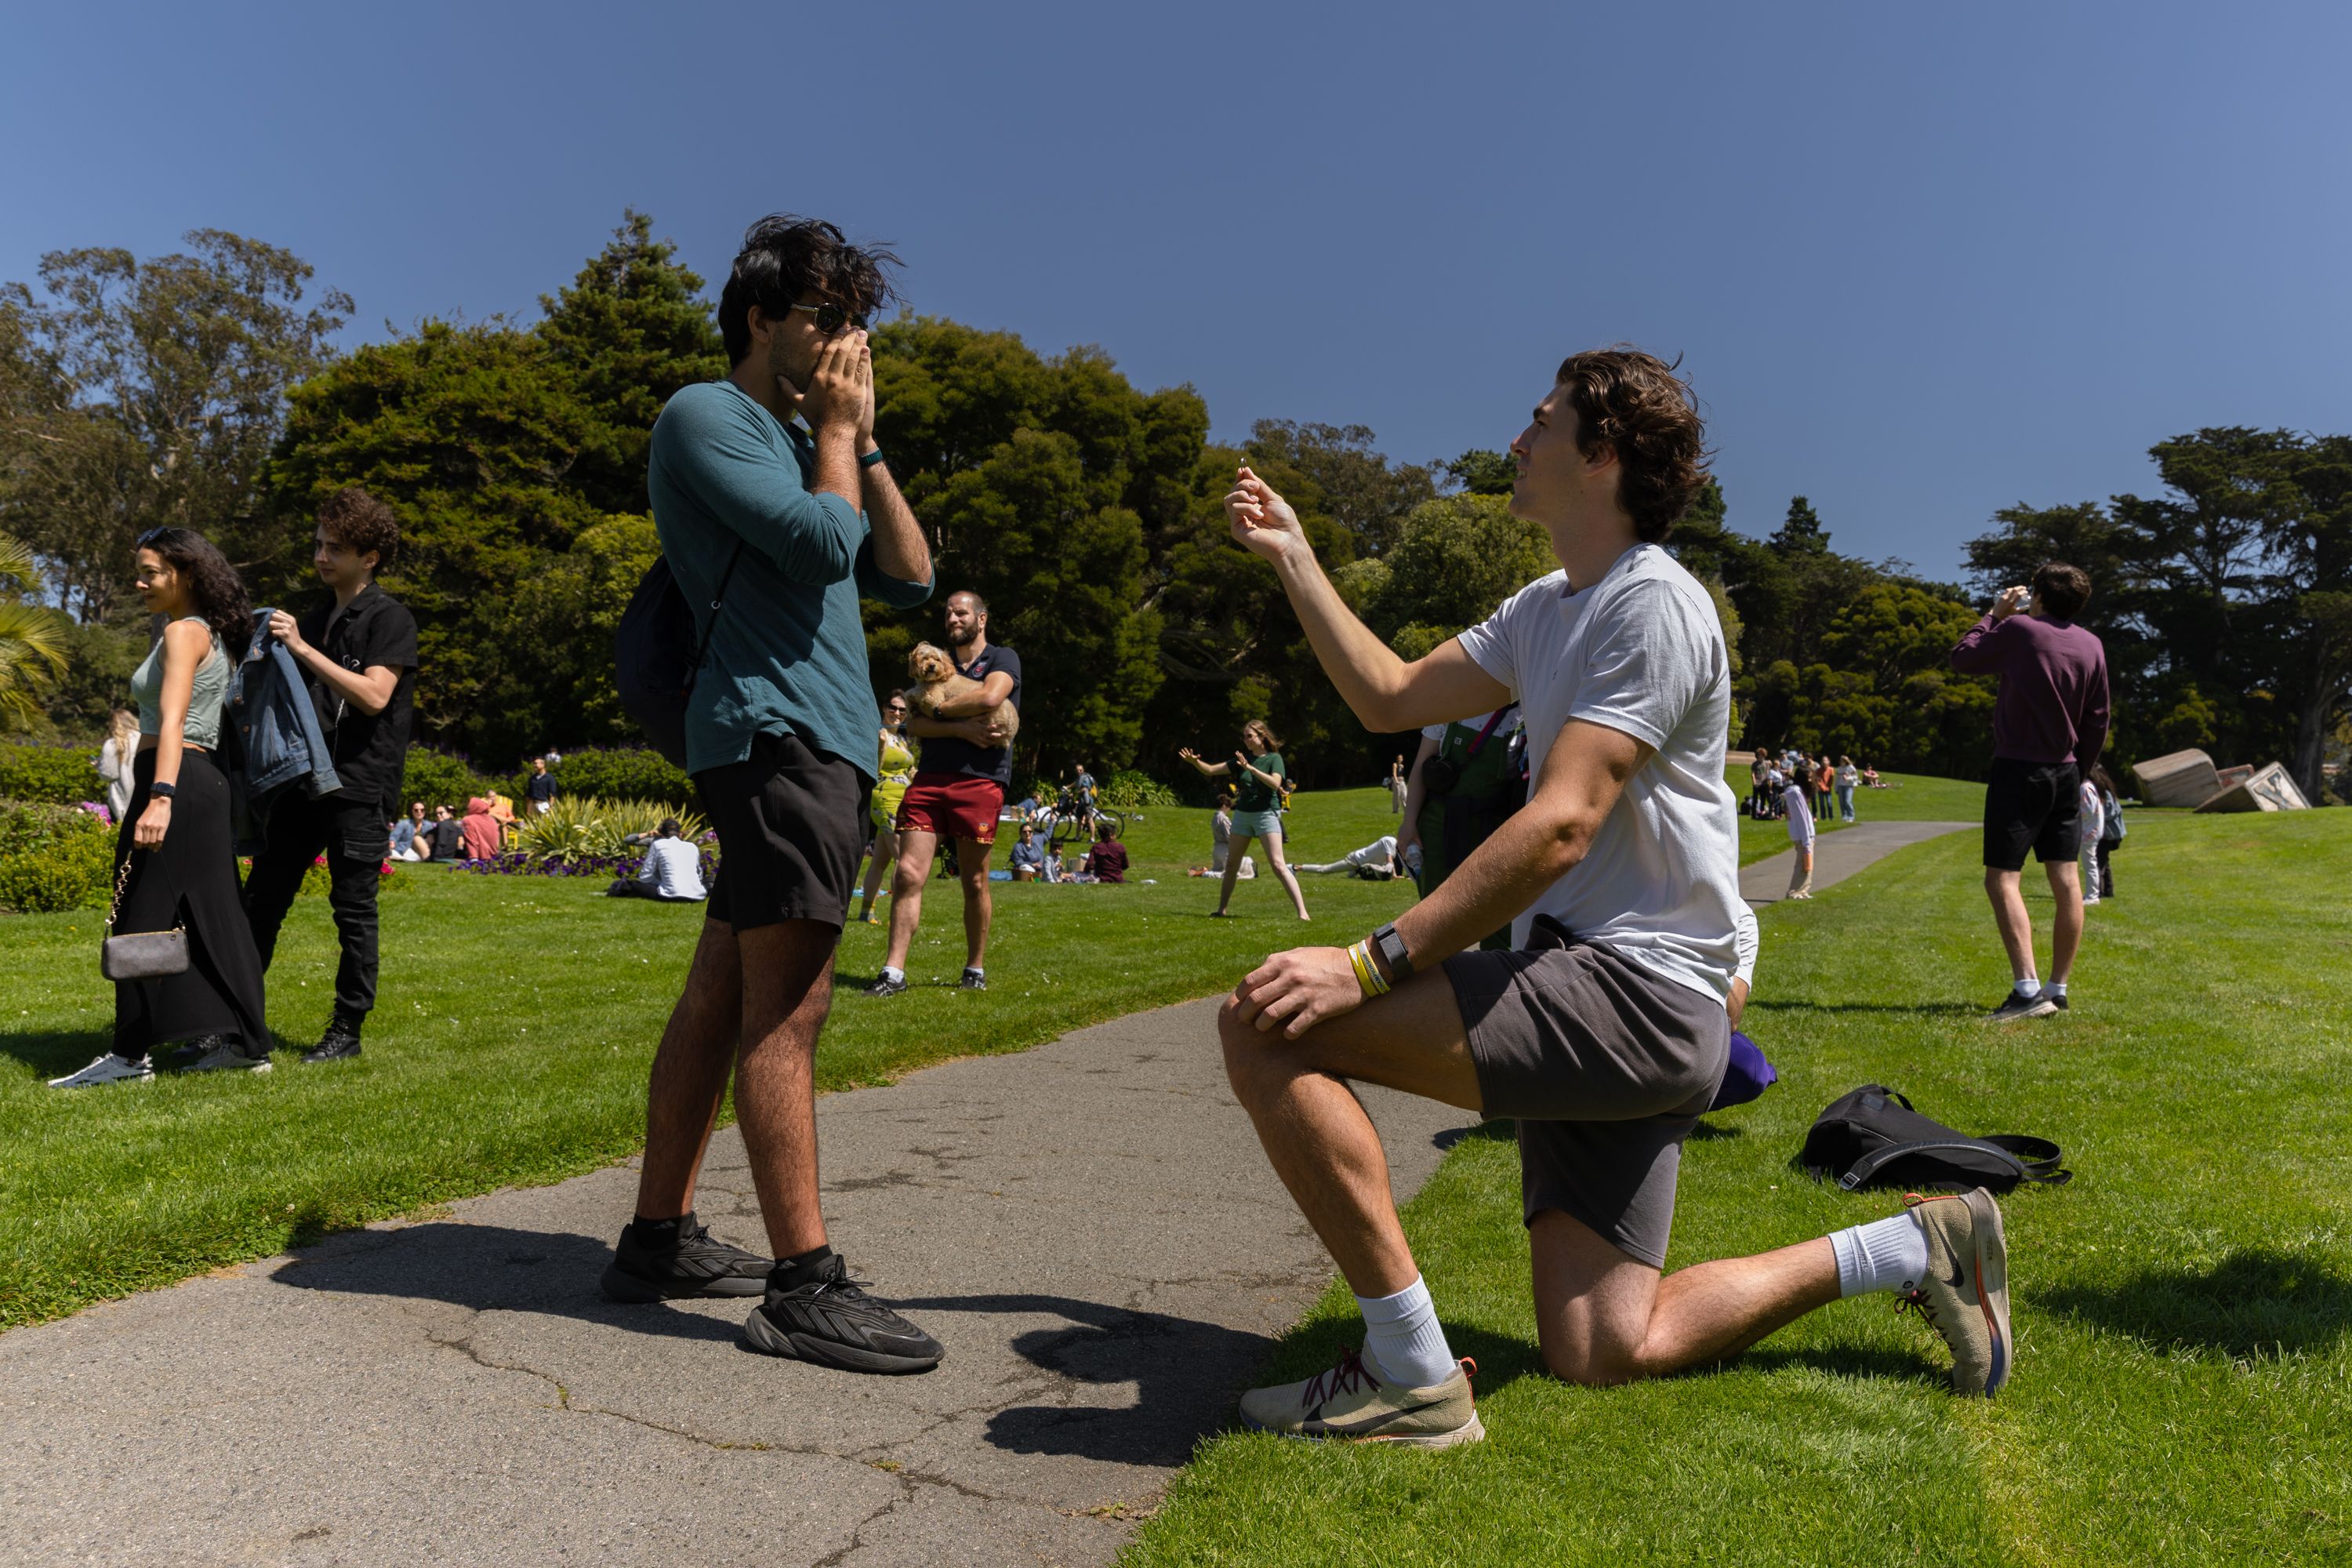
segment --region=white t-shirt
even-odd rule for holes
[[[1756,963],[1760,952],[1760,931],[1759,923],[1752,909],[1743,907],[1737,919],[1735,936],[1738,956],[1735,978],[1752,985]]]
[[[1738,963],[1736,921],[1747,907],[1738,889],[1737,803],[1721,769],[1731,705],[1731,678],[1717,612],[1705,588],[1658,545],[1642,543],[1624,552],[1596,584],[1570,595],[1563,572],[1555,571],[1515,595],[1487,621],[1459,635],[1465,648],[1482,668],[1517,693],[1527,726],[1531,776],[1538,776],[1564,724],[1573,717],[1617,730],[1655,747],[1655,754],[1632,776],[1582,860],[1513,922],[1514,942],[1525,946],[1535,914],[1549,914],[1580,938],[1611,946],[1625,958],[1694,990],[1726,998]]]
[[[646,847],[646,859],[639,874],[640,879],[656,883],[657,891],[665,897],[699,900],[708,896],[699,873],[699,851],[679,837],[656,839]]]

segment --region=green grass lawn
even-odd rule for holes
[[[385,898],[380,1000],[360,1062],[307,1069],[283,1050],[271,1074],[174,1078],[70,1092],[47,1089],[42,1080],[79,1068],[110,1044],[113,991],[97,973],[98,921],[91,913],[0,917],[9,959],[0,977],[0,1327],[52,1318],[90,1302],[279,1250],[290,1240],[512,1184],[548,1183],[633,1153],[641,1142],[645,1075],[701,924],[697,910],[602,898],[602,881],[487,877],[425,867]],[[953,991],[963,956],[959,889],[934,879],[909,970],[917,989],[884,1005],[853,994],[879,971],[884,931],[852,926],[841,949],[835,1005],[817,1063],[822,1088],[846,1089],[954,1057],[1018,1050],[1089,1023],[1221,990],[1269,952],[1307,937],[1349,941],[1410,902],[1411,885],[1307,878],[1314,925],[1300,926],[1271,878],[1240,884],[1231,921],[1209,921],[1216,884],[1183,875],[1209,854],[1208,811],[1148,807],[1128,835],[1135,875],[1157,887],[995,885],[988,994]],[[270,978],[269,1016],[284,1045],[315,1042],[331,1008],[336,951],[323,898],[304,898],[289,921]],[[1296,858],[1330,860],[1394,828],[1381,790],[1300,795],[1289,822]]]
[[[1771,906],[1748,1027],[1782,1075],[1761,1100],[1711,1118],[1686,1148],[1670,1267],[1780,1246],[1894,1211],[1895,1198],[1820,1186],[1788,1166],[1819,1108],[1858,1083],[1884,1081],[1963,1131],[2036,1132],[2064,1144],[2075,1181],[2006,1199],[2020,1361],[1997,1401],[1959,1403],[1944,1392],[1944,1349],[1884,1295],[1832,1305],[1720,1369],[1618,1390],[1574,1390],[1544,1374],[1535,1351],[1515,1152],[1501,1123],[1458,1146],[1404,1215],[1457,1352],[1475,1356],[1487,1443],[1440,1456],[1323,1447],[1237,1432],[1208,1441],[1129,1555],[1134,1564],[1427,1563],[2091,1563],[2352,1562],[2352,1084],[2345,1042],[2352,1025],[2352,811],[2269,816],[2140,816],[2116,868],[2120,898],[2094,909],[2067,1016],[1993,1030],[1975,1020],[2008,983],[1982,897],[1974,837],[1961,833],[1906,850],[1807,904]],[[1266,1382],[1308,1376],[1361,1336],[1352,1302],[1339,1286],[1276,1354]],[[2047,885],[2027,879],[2046,945]]]

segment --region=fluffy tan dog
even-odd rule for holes
[[[908,657],[908,673],[919,689],[913,694],[916,710],[926,716],[937,719],[940,704],[963,698],[981,689],[982,683],[957,672],[952,658],[945,650],[926,642],[917,645]],[[1007,700],[984,716],[1001,732],[1008,743],[1018,731],[1019,717],[1013,704]]]

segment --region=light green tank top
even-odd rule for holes
[[[216,748],[232,665],[217,636],[213,636],[209,653],[195,672],[183,737],[184,744],[211,750]],[[161,637],[131,677],[131,689],[136,702],[142,736],[160,735],[162,724],[161,698],[163,682],[163,645]],[[202,616],[184,617],[204,626]]]

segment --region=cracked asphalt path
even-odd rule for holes
[[[0,1336],[0,1563],[164,1565],[447,1563],[1080,1564],[1107,1563],[1201,1436],[1223,1426],[1276,1336],[1313,1303],[1333,1269],[1269,1170],[1222,1073],[1209,1000],[1092,1026],[1022,1054],[962,1061],[819,1102],[828,1226],[837,1249],[949,1347],[944,1364],[921,1377],[864,1377],[755,1354],[740,1342],[749,1300],[614,1305],[595,1287],[635,1189],[627,1166],[453,1205],[446,1219],[379,1227]],[[1465,1113],[1368,1088],[1401,1201],[1426,1179]],[[740,1137],[717,1137],[698,1199],[700,1216],[726,1240],[765,1249]]]

